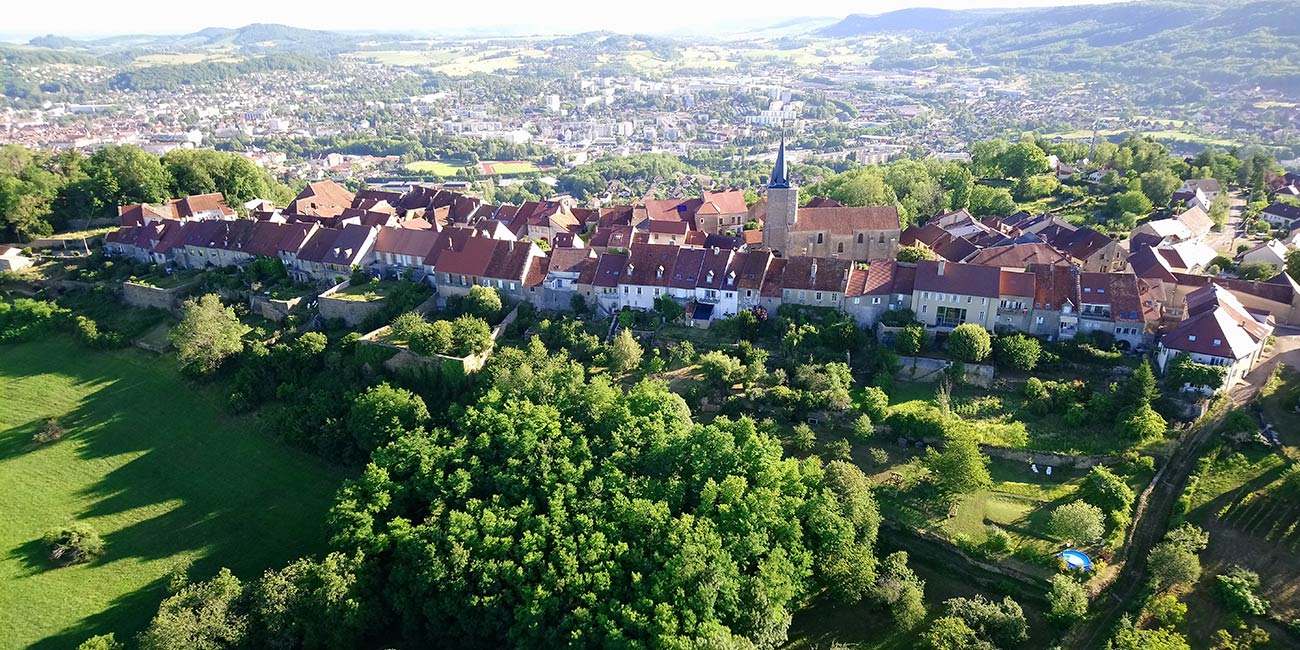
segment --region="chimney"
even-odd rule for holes
[[[945,271],[946,260],[940,259],[937,264],[937,275],[943,276]]]

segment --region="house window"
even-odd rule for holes
[[[509,285],[509,290],[513,291],[516,289],[516,285],[514,282],[510,282]]]
[[[752,290],[746,290],[746,298],[748,298],[752,297]]]
[[[844,251],[844,246],[843,242],[839,242],[837,245],[837,253],[843,253]]]
[[[818,244],[822,244],[824,242],[824,238],[823,233],[818,232],[820,233],[817,233],[816,243]]]
[[[1036,319],[1036,324],[1040,325],[1044,323],[1044,317],[1039,315]]]
[[[860,304],[860,299],[859,297],[855,297],[854,299],[854,303],[855,305]]]
[[[638,295],[642,295],[642,287],[637,287],[638,292],[637,290]]]
[[[816,292],[815,297],[816,301],[820,302],[822,299],[822,292]]]
[[[857,243],[860,244],[864,243],[864,234],[860,232],[857,236]]]
[[[624,295],[629,294],[629,287],[624,286]]]
[[[928,305],[922,305],[922,314],[926,314],[928,311]]]
[[[873,297],[872,302],[873,305],[877,305],[880,304],[880,298],[878,297]]]

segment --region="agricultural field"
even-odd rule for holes
[[[1201,580],[1185,598],[1189,608],[1189,636],[1194,640],[1208,640],[1211,631],[1223,626],[1228,614],[1213,592],[1214,575],[1237,563],[1260,574],[1262,596],[1271,602],[1270,616],[1285,621],[1300,618],[1300,586],[1294,578],[1300,574],[1300,503],[1295,475],[1288,476],[1300,462],[1300,416],[1294,409],[1300,397],[1300,371],[1286,367],[1265,386],[1258,405],[1265,418],[1278,432],[1283,446],[1274,449],[1259,443],[1224,444],[1211,451],[1201,462],[1190,500],[1186,519],[1204,527],[1210,534],[1210,544],[1201,558],[1205,569]]]
[[[71,649],[93,634],[116,632],[121,640],[145,625],[164,596],[168,573],[191,564],[190,575],[203,578],[225,566],[246,579],[320,549],[324,518],[341,475],[310,456],[292,450],[256,430],[251,420],[224,416],[219,396],[181,380],[174,360],[137,351],[91,352],[61,335],[42,341],[6,346],[0,353],[0,648]],[[48,529],[75,521],[93,527],[105,540],[106,556],[89,564],[55,569],[40,538]],[[63,438],[37,447],[32,434],[52,417],[67,431]]]

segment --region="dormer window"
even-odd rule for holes
[[[1196,336],[1194,335],[1189,335],[1188,338],[1189,342],[1193,342],[1196,341]]]
[[[714,271],[710,270],[707,274],[706,279],[706,283],[712,284],[715,276]]]
[[[1219,339],[1214,339],[1213,341],[1213,345],[1216,346],[1222,345],[1221,344],[1221,340]]]
[[[630,262],[627,266],[627,273],[629,276],[633,274],[634,270],[634,264]]]
[[[664,269],[663,265],[659,265],[656,272],[656,277],[661,279],[663,277],[665,269]]]

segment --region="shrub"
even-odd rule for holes
[[[974,323],[964,323],[954,328],[947,341],[947,349],[951,357],[956,360],[967,363],[979,363],[989,356],[993,347],[990,334],[981,326]]]
[[[98,533],[88,526],[78,522],[46,532],[42,541],[48,546],[51,560],[60,566],[66,566],[90,562],[104,555],[104,544]]]
[[[1078,621],[1086,615],[1088,606],[1088,600],[1085,588],[1078,582],[1068,576],[1058,574],[1051,579],[1052,588],[1048,594],[1049,610],[1049,616],[1056,621],[1064,623],[1070,623]]]
[[[116,640],[114,632],[106,634],[93,636],[81,643],[76,650],[126,650],[126,645]]]
[[[483,319],[470,316],[461,316],[451,321],[452,335],[452,354],[462,357],[485,352],[491,348],[493,344],[491,328]]]
[[[1095,506],[1082,501],[1075,501],[1058,507],[1052,511],[1049,522],[1049,528],[1054,536],[1062,540],[1078,544],[1087,544],[1100,540],[1105,532],[1103,512]]]
[[[1174,627],[1182,623],[1187,611],[1187,605],[1179,601],[1177,596],[1173,594],[1163,594],[1150,599],[1145,608],[1145,612],[1162,627]]]
[[[861,410],[874,422],[882,422],[886,420],[889,414],[889,397],[883,389],[873,386],[869,386],[863,389],[860,405]]]
[[[474,285],[465,298],[463,305],[466,313],[488,321],[494,321],[500,314],[503,308],[503,303],[499,293],[495,288],[481,285]]]
[[[1143,441],[1164,436],[1167,430],[1167,424],[1163,417],[1148,404],[1143,404],[1129,414],[1121,423],[1122,429],[1131,439]]]
[[[868,452],[874,464],[883,466],[888,464],[889,460],[889,455],[886,450],[879,448],[871,448]]]
[[[852,461],[852,450],[851,445],[846,439],[838,439],[830,442],[826,446],[826,455],[830,460]]]
[[[1194,583],[1200,578],[1201,568],[1199,559],[1193,551],[1175,542],[1165,541],[1154,546],[1148,557],[1148,570],[1152,587],[1157,591],[1163,591],[1175,586]]]
[[[895,346],[899,353],[906,356],[916,356],[925,349],[929,336],[923,325],[913,323],[906,326],[895,335]]]
[[[1018,333],[1000,337],[994,343],[995,357],[999,365],[1005,368],[1011,368],[1027,372],[1032,370],[1037,366],[1043,350],[1038,339]]]
[[[874,435],[875,430],[874,425],[871,419],[868,415],[863,414],[854,420],[852,427],[852,436],[856,442],[865,442],[871,439]]]
[[[421,315],[414,312],[404,312],[392,321],[391,326],[391,333],[397,338],[409,340],[427,324],[425,320]]]
[[[899,327],[911,324],[916,323],[915,314],[911,309],[886,310],[880,317],[880,321],[883,325],[891,327]]]
[[[1106,513],[1120,511],[1127,513],[1131,509],[1135,499],[1135,494],[1125,481],[1105,467],[1100,465],[1092,468],[1079,489],[1078,496],[1086,502],[1096,506]]]
[[[408,343],[409,348],[415,353],[426,356],[438,354],[449,354],[452,348],[453,340],[452,326],[450,322],[441,320],[430,323],[425,323],[416,328],[409,336]]]
[[[1242,615],[1254,615],[1261,616],[1267,613],[1269,603],[1255,594],[1260,582],[1257,574],[1243,567],[1234,565],[1225,573],[1216,577],[1216,590],[1226,606],[1231,610]]]
[[[934,439],[944,437],[946,430],[946,420],[938,408],[928,404],[918,406],[905,409],[894,409],[886,421],[894,434],[905,437]]]
[[[810,426],[805,423],[799,423],[793,429],[791,443],[792,447],[800,451],[807,452],[812,450],[816,443],[816,435]]]
[[[45,444],[59,440],[65,435],[65,431],[55,418],[47,418],[42,426],[33,437],[33,441],[38,444]]]

